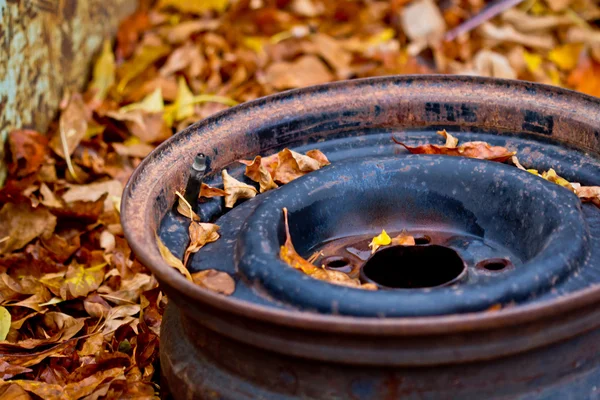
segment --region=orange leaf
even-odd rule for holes
[[[246,166],[245,175],[260,185],[260,192],[262,193],[272,189],[279,187],[273,180],[272,176],[262,164],[261,156],[256,156],[252,163]]]
[[[511,158],[517,152],[512,152],[505,148],[500,146],[492,146],[485,142],[468,142],[455,148],[450,148],[445,146],[429,144],[413,147],[408,146],[394,138],[393,137],[394,142],[403,146],[412,154],[430,154],[454,156],[458,156],[501,162],[503,162]]]
[[[223,190],[215,187],[212,187],[204,183],[201,183],[200,197],[212,198],[213,197],[220,197],[228,195],[226,194],[228,193]]]
[[[285,244],[280,247],[280,256],[283,261],[294,268],[298,269],[307,274],[311,274],[318,270],[318,268],[301,257],[296,251],[294,247],[292,242],[291,237],[289,230],[288,217],[288,213],[287,208],[283,208],[284,222],[285,226],[286,238]]]
[[[235,290],[235,282],[231,276],[224,272],[211,269],[202,271],[192,274],[193,281],[198,285],[209,290],[226,295],[231,295]]]

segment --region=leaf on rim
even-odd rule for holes
[[[222,197],[227,195],[227,192],[219,188],[213,187],[210,186],[204,183],[202,183],[199,197],[211,198],[214,197]]]
[[[247,199],[255,197],[258,192],[253,186],[243,183],[232,177],[228,173],[226,169],[222,169],[222,178],[224,186],[224,189],[227,194],[225,196],[225,207],[232,208],[236,203],[240,199]]]
[[[17,204],[7,203],[0,210],[0,239],[5,239],[0,244],[0,254],[8,253],[21,248],[34,239],[40,236],[46,237],[50,237],[56,226],[57,218],[49,212],[46,208],[40,207],[33,209],[28,204],[22,203]]]
[[[416,244],[415,240],[413,236],[408,234],[404,231],[395,237],[391,239],[391,244],[394,245],[411,246]]]
[[[373,254],[377,251],[379,247],[384,246],[390,245],[392,242],[392,240],[385,230],[384,228],[381,233],[373,238],[371,242],[370,241],[369,246],[371,249],[371,253]]]
[[[458,139],[450,134],[444,129],[445,130],[437,131],[437,133],[446,139],[444,146],[448,148],[456,148],[458,144]]]
[[[197,285],[217,293],[223,294],[227,296],[231,295],[235,290],[235,282],[231,276],[224,272],[210,269],[208,270],[200,271],[192,274],[192,279]]]
[[[183,264],[186,265],[190,255],[199,251],[202,247],[208,243],[214,242],[220,238],[218,231],[220,228],[218,225],[210,223],[200,223],[192,221],[189,227],[189,233],[190,243],[185,252]]]
[[[580,199],[585,202],[591,202],[600,208],[600,186],[580,186],[575,189],[575,192]]]
[[[287,208],[283,208],[282,210],[284,218],[284,224],[286,236],[285,244],[280,247],[280,258],[286,263],[292,267],[310,275],[319,269],[300,256],[296,251],[293,245],[289,229],[288,216],[288,212]]]
[[[312,150],[305,155],[298,153],[286,148],[278,153],[278,164],[275,169],[273,179],[277,182],[284,184],[288,183],[310,172],[315,171],[328,164],[329,162],[323,153],[318,150]]]
[[[457,156],[501,162],[505,162],[506,161],[516,154],[516,152],[512,152],[504,147],[498,146],[492,146],[485,142],[478,141],[465,143],[455,148],[451,148],[439,145],[429,144],[413,147],[408,146],[392,137],[393,141],[407,149],[412,154],[427,154],[440,155]]]
[[[245,175],[260,185],[260,192],[263,193],[269,190],[277,188],[278,186],[274,181],[272,176],[262,164],[261,160],[261,156],[256,156],[252,163],[246,166]]]
[[[159,251],[164,261],[170,266],[177,270],[189,280],[192,281],[192,278],[189,272],[180,259],[174,256],[170,250],[166,246],[156,234],[156,240]]]
[[[8,142],[12,159],[9,165],[9,173],[14,174],[18,177],[22,177],[34,173],[41,167],[45,160],[47,153],[47,145],[48,141],[46,137],[38,132],[33,130],[24,129],[12,130],[8,135]]]

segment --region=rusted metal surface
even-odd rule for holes
[[[16,128],[30,128],[45,132],[50,121],[55,117],[59,104],[65,89],[80,90],[89,78],[90,64],[101,47],[102,41],[114,35],[120,20],[134,11],[137,4],[136,0],[92,0],[82,1],[36,0],[28,1],[0,0],[0,106],[0,134]]]
[[[483,311],[432,316],[380,318],[326,314],[274,306],[269,303],[222,296],[203,290],[189,282],[162,260],[155,243],[155,234],[174,201],[174,192],[184,188],[195,154],[202,152],[211,158],[213,173],[241,158],[247,158],[289,145],[295,146],[371,129],[406,132],[407,137],[421,129],[449,128],[467,135],[482,132],[519,147],[519,154],[541,169],[548,169],[558,158],[566,165],[567,179],[576,178],[584,184],[599,184],[597,155],[600,151],[600,103],[597,99],[556,88],[527,83],[468,77],[411,76],[382,78],[339,83],[289,92],[248,103],[202,121],[163,144],[145,160],[134,174],[125,191],[122,202],[122,218],[126,236],[140,261],[152,269],[169,297],[170,306],[182,310],[185,329],[195,335],[206,330],[215,346],[232,347],[239,353],[238,367],[261,368],[245,356],[266,350],[297,363],[299,372],[304,366],[296,357],[311,360],[312,369],[324,362],[341,377],[330,384],[337,390],[351,382],[341,378],[348,364],[360,369],[378,389],[358,398],[399,398],[403,393],[397,382],[391,385],[394,389],[380,387],[382,368],[395,368],[394,379],[414,372],[417,384],[444,380],[418,368],[435,365],[435,371],[453,373],[460,370],[459,364],[495,360],[484,367],[501,368],[495,372],[457,381],[448,391],[467,398],[484,379],[499,379],[496,374],[508,373],[526,360],[531,363],[530,372],[546,363],[555,363],[548,370],[562,370],[563,357],[551,362],[551,355],[538,358],[532,350],[576,337],[600,327],[600,287],[593,285],[585,287],[586,276],[575,277],[583,286],[570,286],[560,294],[490,312]],[[210,363],[216,368],[235,361],[219,356],[194,355],[191,359],[169,352],[176,352],[176,343],[185,336],[175,337],[177,322],[166,322],[162,362],[170,383],[177,385],[175,392],[193,391],[198,398],[211,398],[211,394],[195,384],[197,377],[183,382],[178,377],[183,369]],[[274,383],[253,382],[243,394],[213,394],[218,398],[263,398],[265,385],[287,399],[309,394],[299,392],[287,394]],[[552,378],[536,381],[534,372],[528,379],[535,383],[497,394],[511,398],[534,398],[535,387],[551,387]],[[441,387],[423,398],[445,398]],[[513,355],[520,361],[504,364],[496,359]],[[214,390],[218,378],[205,378],[207,388]],[[590,153],[574,157],[571,145]],[[599,232],[593,226],[586,235],[597,239]],[[546,144],[543,152],[534,143],[555,142],[558,146]],[[313,398],[336,398],[324,392]],[[233,382],[239,371],[225,376]],[[588,239],[582,239],[582,245],[588,253]],[[561,390],[577,387],[565,382]],[[575,376],[572,382],[590,383]],[[597,357],[597,351],[591,350],[586,356]],[[257,376],[244,378],[259,382]],[[597,218],[595,214],[585,214],[587,218]]]

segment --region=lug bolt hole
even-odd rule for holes
[[[418,245],[426,245],[430,243],[431,243],[431,239],[429,236],[425,235],[414,236],[415,244]]]
[[[323,259],[321,263],[324,267],[328,269],[335,270],[347,273],[351,271],[353,267],[349,259],[339,256],[330,256]]]
[[[478,268],[483,269],[487,271],[494,272],[499,272],[508,269],[512,268],[512,264],[509,259],[497,258],[493,258],[491,259],[487,259],[480,262],[475,266]]]

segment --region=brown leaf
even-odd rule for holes
[[[231,276],[225,272],[210,269],[191,274],[193,281],[198,285],[209,290],[229,296],[235,291],[235,282]]]
[[[107,180],[109,181],[97,182],[85,185],[69,185],[66,193],[62,195],[63,200],[69,203],[78,201],[93,202],[98,201],[103,195],[108,194],[104,201],[104,212],[111,211],[114,207],[114,198],[120,198],[123,191],[123,187],[120,181],[114,180]]]
[[[600,186],[579,186],[575,191],[577,195],[582,201],[587,202],[591,202],[600,207]]]
[[[45,136],[34,130],[21,129],[11,131],[8,136],[8,140],[12,161],[9,167],[10,174],[15,174],[19,177],[25,176],[35,172],[40,168],[44,161],[47,153],[47,145],[48,141]]]
[[[455,148],[457,147],[459,142],[458,139],[450,134],[444,129],[445,130],[439,131],[436,133],[440,135],[446,139],[445,145],[443,146],[450,148]]]
[[[150,152],[154,150],[154,146],[144,143],[140,142],[140,143],[129,144],[119,143],[113,143],[112,145],[116,152],[120,155],[130,157],[145,158]]]
[[[89,293],[97,289],[103,282],[105,274],[105,268],[106,264],[102,264],[87,268],[83,265],[72,263],[68,269],[65,276],[65,280],[60,289],[60,294],[63,299],[66,300],[73,298],[84,297]]]
[[[61,114],[59,122],[59,129],[52,138],[49,145],[57,155],[63,158],[72,155],[78,145],[85,136],[87,130],[88,122],[87,124],[89,109],[88,111],[80,93],[75,93],[71,95],[67,108]]]
[[[107,112],[106,115],[114,119],[124,122],[131,134],[139,138],[142,142],[151,143],[162,142],[172,135],[171,129],[168,127],[163,118],[163,112],[150,112],[137,109],[132,111],[122,112]]]
[[[397,237],[391,239],[391,244],[393,245],[412,246],[416,244],[414,237],[404,232],[403,232],[396,236]]]
[[[21,248],[34,239],[40,236],[46,237],[50,237],[56,226],[57,218],[46,209],[42,207],[33,209],[27,204],[23,203],[15,204],[7,203],[0,210],[0,239],[8,237],[0,245],[0,254],[12,252]]]
[[[246,199],[255,197],[258,192],[254,187],[239,181],[229,175],[226,169],[222,169],[222,178],[225,192],[227,193],[225,197],[225,205],[227,208],[231,208],[234,206],[238,199]]]
[[[177,191],[176,190],[176,194],[178,198],[178,202],[177,209],[178,213],[188,218],[193,221],[200,221],[200,217],[193,211],[191,206],[183,196]]]
[[[201,186],[200,195],[199,197],[211,198],[214,197],[222,197],[227,195],[227,193],[223,190],[219,188],[213,187],[210,186],[202,182]]]
[[[192,278],[189,272],[180,259],[174,256],[170,250],[165,246],[157,234],[156,240],[159,251],[163,259],[167,264],[176,269],[189,280],[192,281]]]
[[[220,227],[218,225],[210,223],[200,223],[192,221],[189,227],[189,231],[190,243],[185,252],[183,264],[186,265],[190,255],[199,251],[202,247],[208,243],[214,242],[220,238],[218,231]]]
[[[394,142],[403,146],[412,154],[432,154],[454,156],[458,156],[501,162],[505,162],[506,161],[516,154],[516,152],[512,152],[505,148],[500,146],[492,146],[485,142],[467,142],[455,148],[450,148],[445,146],[429,144],[413,147],[408,146],[393,137]]]
[[[292,88],[296,88],[326,83],[332,81],[334,77],[324,64],[318,57],[311,55],[307,55],[300,57],[296,62],[279,62],[271,64],[266,71],[266,78],[269,84],[279,90]]]
[[[39,202],[47,207],[54,208],[60,208],[64,205],[59,201],[57,197],[49,188],[44,182],[40,186],[40,193],[43,198]]]
[[[167,76],[185,69],[190,66],[194,66],[194,77],[201,73],[205,62],[200,52],[198,47],[190,42],[188,42],[172,52],[163,66],[159,71],[162,76]]]
[[[271,175],[267,170],[262,164],[261,160],[261,156],[256,156],[252,163],[246,166],[245,175],[260,185],[260,192],[262,193],[272,189],[279,187],[274,181]]]
[[[355,287],[360,287],[361,285],[358,279],[353,279],[343,272],[325,269],[317,269],[309,275],[314,278],[319,280],[323,280],[333,284],[344,286]]]
[[[293,245],[289,229],[288,218],[288,213],[287,208],[283,208],[284,223],[286,235],[286,240],[284,244],[280,248],[280,258],[285,262],[292,267],[301,271],[309,275],[314,273],[320,269],[310,263],[300,256],[296,251]]]
[[[274,180],[283,184],[288,183],[308,173],[319,169],[323,166],[329,164],[329,162],[323,153],[318,150],[313,150],[307,153],[307,155],[302,155],[287,148],[278,153],[278,164],[274,173]]]
[[[176,44],[184,42],[193,34],[203,31],[212,31],[216,29],[220,26],[220,21],[216,19],[210,20],[198,19],[187,21],[183,21],[173,26],[161,27],[158,32],[164,38],[171,44]]]
[[[0,384],[0,398],[10,400],[31,400],[32,398],[25,390],[18,385],[8,382],[2,386]],[[4,378],[7,379],[9,378]]]
[[[96,222],[100,216],[104,211],[107,198],[108,198],[108,194],[106,193],[102,195],[95,201],[83,201],[79,200],[68,203],[61,208],[53,208],[52,213],[58,217],[76,219],[82,221]]]
[[[117,43],[115,52],[118,60],[130,57],[133,53],[141,32],[150,27],[150,20],[146,11],[137,11],[123,20],[119,26],[116,37],[116,43]]]

